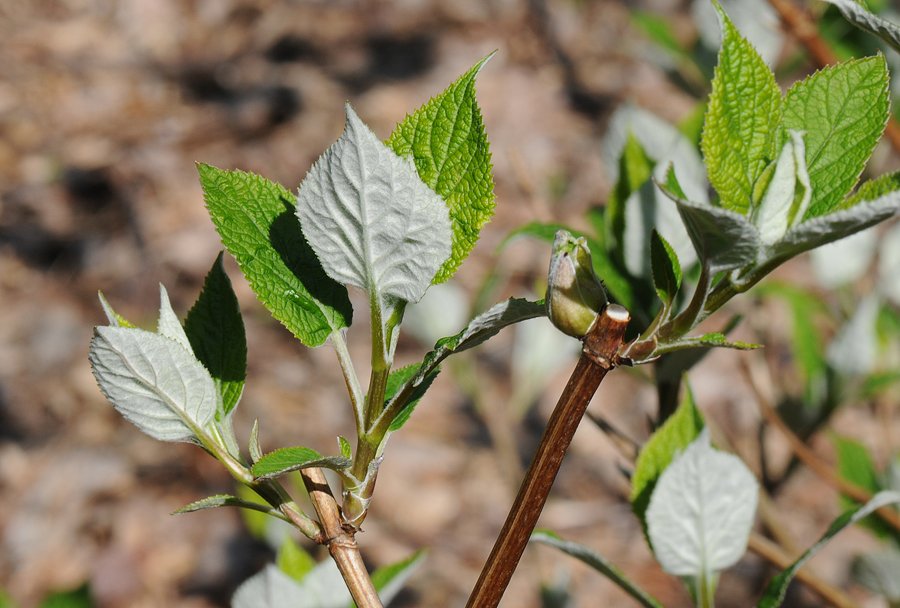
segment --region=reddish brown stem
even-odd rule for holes
[[[301,470],[301,475],[324,532],[321,544],[327,546],[358,608],[384,608],[365,567],[354,534],[344,529],[339,509],[322,470],[314,468]]]
[[[585,410],[604,377],[615,366],[617,353],[630,317],[623,307],[611,304],[601,313],[585,338],[582,354],[552,414],[533,460],[498,538],[467,603],[467,608],[495,608],[499,603],[519,562],[547,498],[563,459]]]

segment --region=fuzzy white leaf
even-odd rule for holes
[[[835,6],[850,23],[879,37],[900,53],[900,26],[873,14],[855,0],[824,0]]]
[[[853,578],[868,589],[886,598],[892,605],[900,601],[900,553],[897,549],[891,547],[875,552],[866,554],[856,559],[853,564],[852,569]]]
[[[826,214],[803,222],[788,231],[780,241],[769,248],[768,256],[772,259],[782,261],[808,250],[849,236],[892,217],[900,210],[900,192],[894,191],[873,200],[865,200],[845,209]]]
[[[833,288],[853,282],[866,274],[873,259],[878,242],[874,229],[868,229],[842,239],[812,250],[811,255],[812,266],[820,285],[827,288]],[[900,264],[900,248],[896,253],[897,268]],[[881,254],[883,260],[886,247],[886,243]],[[900,282],[894,281],[899,288]]]
[[[190,352],[193,353],[189,340],[183,327],[172,307],[165,287],[160,283],[160,306],[159,317],[157,327],[157,333],[170,339],[178,343]]]
[[[736,563],[744,553],[753,523],[758,493],[757,482],[749,470],[737,457],[714,449],[711,445],[708,430],[704,430],[663,472],[652,495],[646,514],[648,533],[655,554],[663,569],[672,574],[685,577],[709,576]]]
[[[898,270],[900,266],[900,224],[893,226],[882,239],[879,254],[879,263],[878,268],[880,292],[894,304],[900,306],[900,274]]]
[[[850,319],[840,330],[828,348],[827,358],[832,367],[847,375],[866,374],[874,370],[878,356],[878,342],[876,325],[879,308],[878,296],[870,295],[862,300]]]
[[[119,327],[97,327],[90,348],[89,357],[95,377],[101,390],[120,413],[146,434],[163,441],[191,441],[195,436],[195,431],[203,428],[214,418],[219,398],[214,382],[209,373],[195,357],[179,343],[167,337],[138,329]]]
[[[802,133],[791,130],[787,141],[783,147],[776,164],[771,180],[759,206],[753,211],[754,221],[760,233],[760,238],[764,245],[770,245],[781,239],[790,227],[803,218],[811,199],[811,187],[805,159],[805,147]]]
[[[451,229],[448,209],[443,200],[420,180],[412,160],[400,158],[380,141],[359,118],[348,104],[346,108],[347,123],[343,134],[315,163],[300,186],[297,210],[304,235],[318,257],[326,273],[336,281],[365,289],[373,299],[392,298],[414,302],[422,297],[442,263],[449,257],[451,248]]]
[[[307,602],[303,590],[300,585],[273,564],[269,564],[261,571],[244,582],[237,590],[232,600],[232,608],[314,608],[314,605]]]

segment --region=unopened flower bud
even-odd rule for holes
[[[608,304],[605,289],[593,270],[590,251],[584,237],[575,238],[567,231],[561,230],[556,233],[550,265],[546,301],[548,315],[553,325],[566,334],[580,339],[586,335],[599,313]]]

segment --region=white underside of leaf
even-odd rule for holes
[[[827,351],[827,358],[832,367],[845,374],[866,374],[873,371],[877,362],[878,352],[878,339],[876,325],[880,305],[878,295],[868,295],[860,303],[849,320],[838,332]]]
[[[157,329],[157,333],[170,339],[178,343],[192,353],[194,353],[185,331],[171,305],[166,288],[160,283],[160,308]]]
[[[900,53],[900,27],[896,24],[871,13],[854,0],[824,0],[836,6],[845,18],[856,26],[881,38]]]
[[[820,285],[827,288],[835,288],[853,282],[860,278],[868,271],[878,245],[878,236],[873,229],[867,229],[850,236],[817,248],[811,251],[812,266]],[[900,268],[900,249],[897,250],[896,263],[892,268]],[[880,259],[884,259],[884,253],[887,247],[885,242],[879,255]]]
[[[440,266],[450,256],[451,230],[448,210],[444,201],[421,181],[411,160],[400,158],[379,140],[347,104],[347,121],[345,131],[312,167],[300,187],[297,210],[303,233],[318,257],[326,273],[338,282],[362,288],[372,297],[397,299],[414,302],[420,299]]]
[[[655,554],[663,569],[672,574],[685,577],[708,577],[736,563],[744,553],[755,515],[758,489],[756,480],[744,464],[735,456],[713,449],[710,443],[708,430],[704,429],[698,438],[665,469],[654,490],[646,514],[648,533]]]
[[[811,187],[805,159],[805,146],[801,132],[791,130],[789,134],[789,139],[782,148],[772,178],[759,206],[754,211],[754,221],[759,231],[761,240],[764,245],[770,245],[782,238],[794,221],[803,217],[811,199]]]
[[[217,409],[218,396],[214,382],[209,373],[195,357],[179,343],[167,337],[138,329],[115,327],[98,327],[91,343],[89,355],[94,374],[101,389],[116,409],[127,419],[148,435],[163,441],[190,441],[195,435],[194,429],[203,429],[213,418]]]

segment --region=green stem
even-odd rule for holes
[[[697,608],[714,608],[715,603],[714,599],[716,584],[716,576],[705,572],[698,576],[695,582],[696,586],[696,604]]]
[[[706,304],[712,277],[710,266],[704,263],[702,267],[699,279],[691,300],[686,308],[672,320],[660,327],[659,334],[663,341],[672,338],[679,338],[691,330],[702,318],[706,310]]]
[[[336,353],[344,378],[354,411],[356,424],[357,435],[363,434],[365,429],[364,398],[357,374],[356,373],[349,352],[343,331],[339,330],[332,333],[330,337]]]

